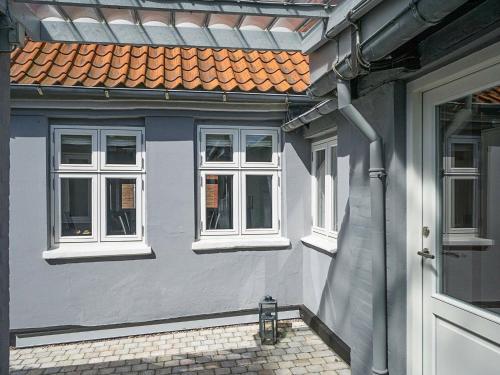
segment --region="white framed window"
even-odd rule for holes
[[[443,175],[444,203],[444,212],[446,213],[444,218],[445,234],[466,234],[479,235],[480,200],[479,195],[480,167],[479,163],[480,157],[480,138],[472,136],[453,135],[448,137],[445,143],[445,154],[443,162],[444,168]]]
[[[54,197],[58,197],[54,201],[54,212],[52,216],[54,220],[54,236],[59,239],[59,242],[95,242],[98,238],[98,215],[97,206],[98,198],[97,175],[86,173],[73,174],[67,173],[59,173],[54,175],[53,180],[53,185]]]
[[[52,135],[53,144],[52,151],[52,165],[55,170],[62,171],[66,170],[95,171],[98,169],[98,155],[97,151],[98,147],[98,138],[96,129],[85,129],[79,128],[75,129],[59,128],[54,128]]]
[[[139,171],[144,169],[144,162],[142,146],[143,146],[143,132],[140,130],[113,130],[107,129],[100,131],[100,164],[101,170]]]
[[[51,180],[52,188],[51,205],[52,243],[53,247],[67,246],[72,243],[92,243],[140,241],[144,240],[144,200],[145,166],[144,130],[140,128],[51,126],[52,145]]]
[[[242,167],[257,168],[269,168],[270,166],[277,167],[279,162],[278,144],[277,140],[278,134],[277,130],[264,129],[256,131],[252,130],[242,130],[241,133]]]
[[[336,238],[338,229],[337,218],[337,137],[316,142],[312,144],[312,164],[311,168],[312,184],[312,232],[321,235]]]
[[[279,131],[272,128],[242,127],[223,128],[215,126],[199,126],[199,187],[200,237],[233,236],[278,235],[280,231],[280,182],[281,181]]]
[[[101,241],[126,241],[141,240],[142,236],[142,190],[144,178],[142,175],[134,174],[102,174],[100,179],[101,181],[101,208],[100,212],[101,222]]]
[[[201,211],[201,229],[203,234],[209,236],[226,234],[227,235],[234,235],[238,234],[239,222],[239,203],[238,199],[239,183],[238,171],[220,170],[200,170],[200,176],[201,192],[200,197],[202,210]]]
[[[274,171],[258,171],[254,170],[250,171],[246,170],[241,172],[242,188],[241,200],[242,214],[242,234],[269,234],[278,233],[279,219],[277,214],[279,202],[278,189],[278,172]]]
[[[199,163],[201,167],[208,168],[237,168],[239,165],[239,131],[236,129],[231,129],[211,127],[209,128],[201,128],[200,133]]]

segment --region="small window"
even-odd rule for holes
[[[265,168],[278,166],[279,154],[276,149],[278,132],[275,130],[262,130],[258,131],[246,130],[242,130],[242,146],[241,146],[243,158],[242,166],[245,167]]]
[[[238,153],[239,132],[238,132],[233,129],[228,129],[206,128],[201,130],[200,135],[201,138],[200,163],[203,167],[208,167],[213,166],[218,168],[231,167],[237,167],[239,162]]]
[[[80,242],[95,241],[97,238],[97,176],[89,174],[57,174],[54,178],[55,203],[55,234],[59,242]]]
[[[242,173],[243,189],[243,198],[242,202],[243,212],[243,233],[247,234],[256,233],[277,233],[277,221],[278,217],[276,214],[277,211],[278,197],[274,195],[277,194],[277,180],[278,176],[276,172],[252,171],[246,171]]]
[[[215,235],[223,233],[228,234],[237,234],[238,194],[238,176],[236,172],[206,171],[202,171],[201,175],[202,183],[202,199],[203,231],[207,234]]]
[[[311,170],[312,182],[312,217],[313,225],[312,232],[327,236],[336,237],[338,228],[337,223],[337,147],[336,138],[333,138],[312,144],[312,166]]]
[[[80,170],[97,170],[97,130],[81,129],[76,130],[70,129],[60,128],[54,130],[52,137],[54,144],[52,151],[52,163],[54,168],[58,170],[71,170],[76,168]]]
[[[479,222],[478,222],[480,206],[479,191],[480,168],[479,164],[480,156],[479,150],[480,142],[480,138],[476,136],[462,135],[452,135],[447,138],[446,144],[443,146],[446,152],[443,162],[444,167],[443,174],[443,183],[445,191],[445,197],[444,206],[446,211],[445,224],[445,233],[452,234],[470,234],[477,235],[479,231]]]
[[[143,164],[142,149],[141,145],[143,143],[141,131],[115,130],[101,130],[101,168],[104,170],[140,170],[144,168]]]
[[[201,236],[211,236],[230,235],[235,236],[279,233],[279,184],[280,174],[279,170],[278,131],[274,129],[250,128],[232,128],[224,129],[204,126],[200,128],[200,200]]]
[[[53,142],[52,146],[53,154],[51,169],[53,189],[52,198],[52,242],[56,246],[62,243],[70,243],[112,241],[139,241],[143,239],[143,224],[144,176],[143,129],[133,129],[65,127],[54,126],[51,130]]]

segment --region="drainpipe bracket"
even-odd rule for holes
[[[374,368],[372,368],[372,373],[376,375],[385,375],[389,374],[389,373],[388,369],[378,370]]]
[[[385,168],[370,168],[369,171],[369,177],[372,178],[385,178],[387,175]]]

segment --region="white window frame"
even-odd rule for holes
[[[100,207],[101,229],[101,241],[117,241],[121,242],[126,241],[137,241],[142,239],[143,235],[142,230],[143,226],[142,222],[143,204],[143,196],[144,176],[137,174],[110,174],[101,174],[100,179],[101,186],[100,193],[101,191]],[[107,179],[136,179],[136,190],[135,194],[136,206],[136,235],[106,235],[107,225],[107,205],[106,182]]]
[[[454,135],[447,138],[445,146],[446,148],[446,155],[443,162],[444,166],[444,172],[443,185],[445,198],[443,202],[445,215],[444,220],[444,234],[466,234],[479,235],[479,212],[477,212],[480,208],[479,190],[480,168],[479,164],[480,156],[480,140],[478,137]],[[454,227],[454,203],[455,197],[452,180],[474,180],[473,203],[473,216],[475,220],[474,226],[470,228],[460,228]],[[474,167],[468,168],[458,168],[452,166],[452,148],[454,144],[472,144],[474,153],[473,158]]]
[[[145,242],[145,235],[144,231],[145,221],[145,156],[144,128],[140,127],[98,126],[80,126],[54,125],[51,128],[51,176],[50,181],[52,186],[51,193],[51,248],[58,248],[62,246],[66,249],[72,250],[71,244],[85,243],[100,244],[115,242],[129,243],[134,242]],[[61,195],[60,178],[92,178],[92,236],[61,236]],[[105,186],[106,178],[136,178],[136,235],[130,236],[106,236],[106,201]],[[137,141],[136,156],[137,164],[125,166],[131,169],[122,169],[123,165],[118,168],[114,165],[105,165],[103,158],[105,159],[106,135],[123,135],[135,134]],[[60,164],[61,135],[71,135],[88,134],[92,135],[93,152],[92,157],[92,166],[81,164]]]
[[[98,133],[96,129],[78,128],[73,129],[69,127],[59,127],[53,128],[52,137],[53,147],[51,147],[51,166],[53,170],[64,171],[71,171],[76,169],[80,171],[97,171],[98,167]],[[91,156],[92,164],[65,164],[61,163],[61,157],[62,153],[61,146],[61,139],[63,135],[90,135],[92,138],[92,154]]]
[[[97,185],[98,177],[96,174],[82,173],[59,173],[53,176],[52,181],[53,186],[52,193],[52,202],[54,202],[54,208],[52,216],[53,236],[61,243],[71,243],[92,242],[96,242],[98,238],[99,219],[98,210],[99,193]],[[92,199],[91,206],[92,234],[91,236],[61,236],[62,230],[61,201],[61,179],[91,179],[91,185]]]
[[[278,147],[278,131],[269,129],[259,129],[258,131],[248,130],[241,130],[241,143],[240,147],[241,153],[241,166],[244,168],[260,168],[279,167],[280,157],[277,147]],[[271,162],[246,162],[246,137],[249,135],[257,135],[272,136],[272,157]]]
[[[143,144],[144,144],[143,137],[143,130],[132,130],[110,129],[104,129],[100,131],[100,145],[99,149],[100,159],[100,169],[104,171],[142,171],[145,167],[144,163]],[[120,164],[108,164],[106,159],[107,147],[107,136],[135,136],[136,140],[136,162],[134,165]]]
[[[239,221],[239,198],[238,200],[239,184],[238,171],[222,170],[201,170],[200,175],[201,193],[200,197],[201,205],[201,231],[202,235],[207,236],[234,235],[238,235]],[[233,180],[233,197],[232,201],[233,207],[233,229],[222,229],[210,230],[206,229],[207,222],[206,211],[206,175],[219,175],[217,176],[225,175],[232,176]]]
[[[198,202],[199,232],[198,230],[199,239],[216,238],[253,238],[257,236],[279,236],[281,228],[281,168],[280,164],[281,152],[279,129],[268,127],[241,126],[237,127],[214,125],[201,125],[198,130],[198,191],[200,195]],[[233,175],[233,223],[234,230],[206,230],[206,188],[205,175]],[[245,178],[247,174],[273,175],[273,228],[246,229],[246,202],[244,202],[246,193]],[[246,148],[242,146],[247,134],[272,135],[273,143],[273,154],[272,161],[268,163],[244,163]],[[205,162],[206,134],[233,134],[233,162]]]
[[[232,128],[208,127],[204,127],[200,129],[200,141],[199,139],[200,148],[198,153],[199,159],[199,165],[204,168],[215,168],[219,169],[224,168],[238,168],[240,159],[239,157],[240,153],[239,146],[239,130]],[[206,156],[206,136],[209,134],[215,134],[232,135],[233,158],[233,162],[219,162],[207,161]]]
[[[242,229],[242,234],[279,234],[279,218],[278,216],[280,204],[278,183],[279,179],[278,172],[276,171],[248,170],[243,170],[241,173],[241,207]],[[272,228],[247,228],[247,211],[246,192],[246,176],[255,175],[272,176]]]
[[[311,174],[311,197],[312,233],[326,237],[337,238],[338,234],[337,211],[337,186],[338,184],[332,175],[331,156],[333,148],[337,149],[337,137],[334,137],[312,143]],[[317,226],[317,203],[318,199],[317,192],[318,183],[316,179],[316,164],[317,152],[322,150],[325,151],[325,209],[325,224],[324,228]],[[338,178],[338,168],[337,170],[337,180]]]

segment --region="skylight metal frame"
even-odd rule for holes
[[[260,0],[74,0],[9,0],[12,15],[25,26],[29,37],[34,40],[61,42],[171,46],[206,48],[222,48],[256,50],[300,51],[306,33],[300,31],[306,25],[328,19],[332,8],[330,0],[286,0],[280,1]],[[225,21],[214,25],[210,24],[213,15],[218,15]],[[93,14],[90,18],[86,16],[70,18],[75,14]],[[229,16],[240,15],[239,19],[234,23]],[[203,13],[201,25],[197,21]],[[154,21],[144,21],[143,16]],[[185,20],[179,23],[178,18]]]

